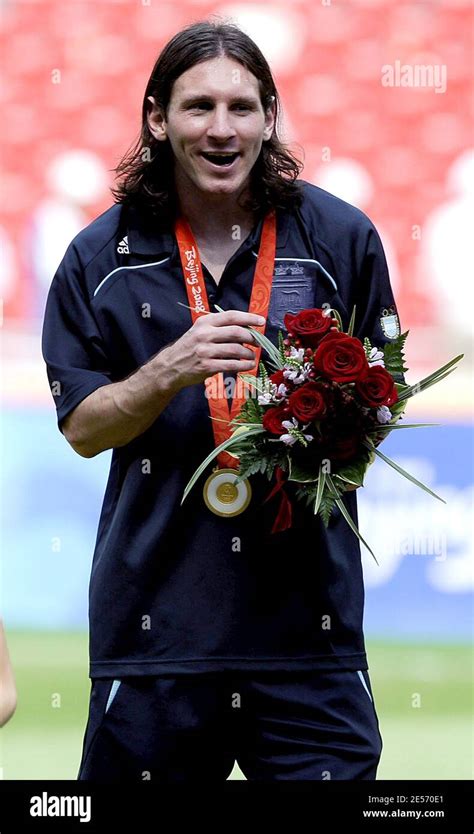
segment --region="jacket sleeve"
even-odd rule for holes
[[[384,249],[379,235],[374,226],[370,223],[359,257],[358,276],[357,287],[354,300],[356,307],[356,317],[354,335],[361,340],[367,337],[374,346],[381,347],[393,340],[400,334],[401,330],[397,307],[392,290]],[[405,380],[402,374],[394,374],[396,381],[404,384]]]
[[[98,388],[112,381],[106,350],[90,302],[85,285],[83,269],[73,241],[69,246],[53,278],[47,299],[42,332],[42,353],[46,364],[48,380],[57,411],[58,428],[62,431],[62,421],[82,400]]]

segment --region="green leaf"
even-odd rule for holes
[[[377,564],[379,564],[372,550],[360,533],[357,527],[354,523],[342,499],[339,495],[332,479],[328,473],[326,477],[330,488],[334,496],[334,501],[346,521],[356,536],[371,554]]]
[[[182,505],[184,501],[192,488],[200,476],[205,470],[208,465],[217,457],[219,453],[230,448],[235,447],[241,443],[243,438],[243,434],[247,435],[263,433],[265,431],[262,426],[246,426],[245,431],[236,435],[235,433],[229,438],[224,441],[210,453],[200,465],[191,478],[185,488],[181,502]]]
[[[367,430],[367,434],[377,434],[382,431],[390,432],[394,430],[403,429],[407,429],[424,427],[435,426],[439,426],[442,424],[430,424],[426,423],[412,424],[393,424],[390,423],[386,424],[382,424],[378,427],[375,427]]]
[[[269,379],[269,376],[267,371],[263,362],[259,361],[259,380],[260,378],[262,384],[262,388],[264,388]]]
[[[372,345],[370,341],[367,337],[365,337],[363,343],[363,344],[367,359],[370,357],[370,354],[372,350]]]
[[[394,405],[390,406],[390,410],[392,414],[392,422],[396,422],[404,413],[407,407],[407,403],[400,399],[400,393],[408,386],[401,385],[395,382],[395,386],[397,390],[398,397],[398,401]]]
[[[383,349],[385,369],[391,374],[401,373],[402,374],[408,370],[404,363],[404,347],[409,331],[404,332],[406,333],[401,334],[394,339],[384,345]]]
[[[322,465],[320,465],[318,479],[317,484],[317,488],[314,506],[314,514],[317,514],[320,508],[323,495],[325,490],[326,474]]]
[[[446,501],[439,496],[426,486],[392,460],[386,456],[377,448],[374,445],[369,439],[368,441],[363,441],[364,445],[371,449],[374,453],[400,474],[425,491],[446,505]]]
[[[281,330],[279,330],[278,335],[278,341],[280,356],[283,363],[285,363],[286,359],[285,351],[285,347],[283,343],[284,339],[283,334]]]
[[[237,374],[241,377],[244,382],[255,389],[260,393],[263,389],[262,379],[253,375],[242,373]]]
[[[358,486],[363,486],[363,481],[368,465],[368,459],[364,459],[345,466],[338,470],[337,475],[335,472],[334,477],[339,479],[347,483]]]
[[[242,424],[261,424],[264,411],[262,405],[261,407],[256,398],[247,398],[244,402],[236,418],[232,421],[232,425]]]
[[[317,482],[318,474],[313,470],[315,469],[299,463],[295,463],[290,457],[290,472],[288,480],[303,483]]]
[[[255,338],[255,340],[261,348],[267,352],[271,362],[276,367],[277,371],[283,367],[284,363],[280,355],[280,352],[268,338],[253,327],[246,328],[252,333]]]
[[[329,524],[330,517],[333,511],[335,504],[335,499],[333,495],[332,495],[327,488],[323,493],[321,499],[319,508],[318,513],[322,520],[325,527],[327,528]]]
[[[280,447],[269,446],[266,439],[259,435],[252,435],[239,449],[240,453],[239,458],[239,480],[258,473],[265,474],[269,481],[277,464],[286,471],[287,467],[286,456],[286,451]]]
[[[398,393],[398,400],[400,401],[411,397],[439,382],[455,370],[457,363],[464,357],[464,353],[454,358],[443,366],[424,378],[416,384],[405,387],[404,390]]]
[[[239,482],[251,476],[260,472],[262,462],[259,458],[245,465],[243,462],[242,456],[239,460],[239,473],[236,482]]]
[[[355,323],[356,311],[356,307],[354,304],[348,328],[347,333],[349,336],[353,336],[353,334]]]

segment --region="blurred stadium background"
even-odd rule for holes
[[[87,590],[94,538],[111,453],[87,460],[78,457],[59,434],[40,350],[40,332],[46,292],[71,237],[110,205],[111,171],[139,131],[142,93],[159,50],[178,29],[192,21],[216,14],[237,22],[256,40],[271,64],[284,106],[283,136],[306,161],[302,176],[365,210],[374,221],[383,239],[404,329],[411,329],[407,350],[412,382],[461,351],[467,353],[462,367],[448,380],[410,403],[411,417],[442,423],[442,427],[391,435],[386,451],[448,500],[445,507],[376,462],[359,499],[361,524],[379,559],[379,568],[364,554],[367,593],[365,624],[372,681],[385,744],[379,778],[471,778],[472,750],[469,721],[472,678],[472,487],[471,376],[473,301],[470,221],[474,215],[474,156],[472,150],[472,4],[467,0],[424,2],[371,0],[215,3],[186,0],[170,3],[147,0],[1,2],[3,196],[0,207],[1,291],[3,298],[3,553],[1,609],[18,686],[18,711],[1,733],[0,776],[5,779],[76,778],[88,705]],[[447,86],[382,86],[382,66],[396,65],[447,67]],[[243,778],[236,767],[231,778]]]

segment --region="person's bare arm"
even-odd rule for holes
[[[205,378],[221,371],[229,373],[250,371],[255,365],[255,354],[243,344],[252,344],[253,338],[246,328],[264,323],[264,319],[259,316],[238,311],[228,311],[200,317],[182,337],[162,350],[127,378],[119,382],[102,386],[85,398],[63,421],[62,430],[66,438],[74,450],[83,457],[90,458],[107,449],[124,446],[149,428],[179,390],[186,386],[202,382]]]
[[[13,671],[9,655],[3,623],[0,619],[0,727],[4,726],[15,712],[17,704],[17,694]]]
[[[125,445],[147,429],[159,415],[175,393],[171,386],[166,365],[160,353],[124,380],[106,385],[95,390],[67,415],[63,422],[62,431],[68,442],[77,453],[86,458],[90,458],[107,449]]]

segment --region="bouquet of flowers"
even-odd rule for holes
[[[267,365],[260,361],[258,375],[241,374],[251,392],[237,416],[231,422],[232,434],[204,460],[187,485],[182,501],[210,462],[223,450],[230,450],[239,461],[238,481],[260,472],[276,482],[268,498],[280,491],[281,497],[280,507],[272,533],[291,527],[291,504],[283,489],[286,480],[297,483],[296,498],[307,503],[327,527],[333,508],[337,506],[352,530],[375,558],[374,554],[359,532],[342,499],[344,491],[362,486],[369,465],[378,457],[404,477],[441,501],[440,497],[380,451],[377,446],[391,431],[433,425],[424,423],[400,423],[408,399],[442,380],[454,370],[462,355],[458,356],[414,385],[405,384],[404,348],[408,330],[380,348],[373,346],[367,338],[362,342],[353,336],[355,307],[347,331],[343,332],[341,317],[336,309],[306,309],[295,315],[288,313],[284,319],[287,336],[279,331],[278,348],[260,332],[250,328],[257,342],[268,355]]]

